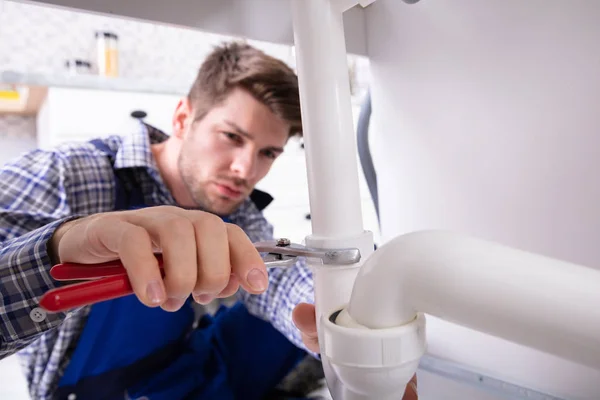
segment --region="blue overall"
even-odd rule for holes
[[[230,308],[223,307],[213,316],[205,315],[194,329],[194,313],[190,299],[178,312],[166,312],[159,308],[147,308],[133,295],[93,305],[72,357],[59,383],[56,399],[72,399],[72,393],[77,399],[94,400],[132,399],[165,400],[191,399],[250,400],[264,398],[306,354],[292,344],[268,323],[249,314],[244,305],[239,303]],[[127,188],[119,174],[115,171],[116,189],[115,211],[144,207],[143,194],[139,188]],[[115,153],[102,141],[94,140],[93,144],[114,162]]]

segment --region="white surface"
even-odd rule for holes
[[[600,313],[595,306],[585,310],[582,305],[599,303],[600,272],[594,269],[582,267],[486,242],[444,233],[432,232],[397,238],[379,249],[360,271],[352,296],[351,315],[358,323],[377,328],[394,327],[413,316],[415,308],[476,329],[468,329],[428,315],[427,330],[430,354],[440,356],[495,379],[566,399],[595,399],[600,391],[600,344],[597,334],[600,330]],[[481,332],[489,332],[508,339],[493,338]],[[506,387],[505,394],[514,393],[514,388]]]
[[[118,0],[43,0],[34,2],[45,4],[129,17],[143,20],[160,22],[173,25],[183,26],[225,35],[238,36],[284,44],[293,44],[293,36],[289,0],[221,0],[217,1],[207,0],[177,0],[177,7],[162,0],[130,0],[125,2]],[[346,12],[344,16],[348,49],[353,54],[366,54],[366,41],[364,33],[364,18],[363,11],[359,6]]]
[[[385,399],[396,400],[401,398],[409,381],[413,376],[426,349],[425,330],[425,318],[423,314],[419,314],[414,320],[400,326],[384,329],[366,329],[361,326],[357,326],[344,309],[336,318],[335,323],[326,318],[322,319],[321,328],[323,332],[321,339],[322,356],[327,358],[333,366],[336,375],[345,386],[362,396],[342,397],[335,397],[342,400],[347,398],[356,399]]]
[[[11,356],[0,361],[0,399],[7,400],[29,400],[30,398],[27,390],[25,378],[22,369],[16,356]]]
[[[313,248],[323,248],[327,249],[336,248],[356,248],[360,250],[361,258],[359,262],[351,265],[324,265],[320,262],[313,259],[307,259],[307,264],[313,272],[315,288],[315,301],[317,321],[317,326],[320,327],[321,317],[327,318],[334,312],[341,309],[349,300],[352,289],[357,273],[364,262],[373,252],[373,238],[371,232],[366,231],[353,237],[346,236],[342,237],[333,237],[327,238],[310,235],[306,238],[306,246]]]
[[[417,376],[418,380],[419,400],[510,400],[510,398],[489,393],[473,386],[468,386],[430,373],[425,371],[418,371]]]
[[[326,341],[322,327],[324,321],[333,311],[338,310],[347,303],[357,274],[364,261],[373,251],[373,238],[370,232],[366,231],[353,237],[341,236],[327,238],[310,235],[306,239],[307,246],[318,248],[359,248],[361,255],[361,259],[358,263],[346,266],[319,265],[308,258],[307,263],[313,272],[315,289],[315,299],[317,326],[322,356],[323,367],[328,384],[332,389],[332,394],[336,400],[353,400],[364,399],[363,397],[354,395],[349,388],[342,385],[328,357],[323,352],[323,347]]]
[[[358,323],[373,329],[392,328],[412,321],[416,312],[425,312],[456,323],[566,358],[600,370],[600,307],[600,271],[503,246],[499,244],[445,231],[426,231],[402,235],[386,243],[366,261],[357,276],[349,307],[349,313]]]
[[[370,6],[367,24],[370,53],[375,60],[374,111],[375,157],[381,186],[387,191],[381,198],[385,236],[390,238],[400,233],[423,228],[452,228],[586,265],[597,265],[599,257],[594,241],[600,229],[597,207],[600,190],[598,180],[587,178],[597,167],[598,140],[595,132],[600,116],[596,111],[599,90],[598,55],[594,38],[598,36],[598,3],[589,1],[490,1],[464,0],[446,1],[422,0],[418,5],[408,6],[397,0],[379,0]],[[449,324],[446,331],[434,326],[429,333],[431,350],[499,375],[515,376],[525,384],[556,385],[566,391],[579,387],[579,376],[590,377],[585,383],[593,383],[591,376],[578,367],[555,360],[548,362],[524,349],[501,345],[500,341]],[[444,398],[483,398],[457,385],[448,384]],[[586,399],[595,399],[600,388],[588,385]],[[161,11],[161,7],[132,7],[136,9]],[[423,383],[421,393],[431,388]],[[441,380],[429,381],[436,386]]]
[[[170,132],[173,113],[181,96],[173,95],[86,89],[60,88],[49,88],[47,97],[38,117],[38,143],[41,148],[51,148],[60,143],[71,141],[81,141],[109,135],[122,135],[131,134],[136,128],[136,120],[130,116],[132,111],[139,110],[146,112],[147,116],[144,121],[166,132]]]
[[[366,10],[368,46],[372,73],[373,112],[372,125],[374,159],[379,181],[383,231],[386,240],[403,233],[429,228],[456,230],[559,259],[594,267],[600,266],[600,210],[599,150],[600,55],[596,41],[600,34],[600,3],[592,1],[525,0],[486,0],[423,1],[411,6],[395,0],[378,0]],[[596,400],[600,391],[600,372],[545,355],[446,323],[428,327],[430,352],[541,391],[564,393],[567,398]],[[582,304],[577,312],[584,312],[594,304]]]
[[[600,371],[524,346],[470,329],[427,315],[428,354],[450,361],[466,368],[474,373],[482,374],[496,380],[563,399],[574,400],[597,400],[600,392]],[[508,399],[514,399],[514,388],[509,388],[501,393]]]
[[[266,191],[274,197],[273,203],[266,209],[264,213],[268,220],[274,224],[274,236],[279,237],[286,237],[297,243],[302,243],[305,239],[307,234],[311,232],[311,221],[304,217],[311,212],[309,204],[308,183],[305,152],[300,146],[301,140],[294,138],[287,143],[284,152],[275,162],[273,167],[266,176],[256,187]],[[359,182],[361,205],[363,212],[363,225],[365,229],[373,232],[375,243],[380,243],[380,236],[377,217],[373,203],[370,197],[367,185],[362,170],[359,174]],[[353,110],[354,132],[359,112],[359,108],[355,106]],[[345,200],[338,196],[336,200],[337,204]]]
[[[326,248],[359,247],[363,258],[373,251],[373,237],[364,233],[358,176],[357,147],[353,126],[352,109],[344,35],[342,9],[349,6],[349,1],[315,0],[291,0],[297,68],[299,79],[309,192],[312,220],[312,234],[306,239],[309,247]],[[322,323],[336,308],[348,301],[354,279],[363,259],[359,263],[349,266],[319,266],[308,260],[309,267],[314,270],[316,318],[320,344],[322,350],[325,340]],[[333,364],[334,360],[325,355],[322,359],[326,379],[331,389],[333,397],[340,400],[364,399],[364,395],[358,395],[362,386],[358,381],[364,374],[348,374],[349,381],[339,380],[339,373],[346,372],[346,365]]]
[[[424,371],[419,370],[417,374],[419,387],[419,400],[515,400],[503,396],[499,396],[480,389],[474,386],[470,386]],[[321,398],[331,400],[331,396],[328,390],[322,389],[312,394]]]
[[[31,150],[35,149],[37,145],[34,137],[0,137],[0,166],[4,165],[8,161],[13,159],[23,153]]]
[[[306,152],[309,192],[312,218],[312,234],[328,238],[360,235],[363,231],[358,177],[357,148],[353,127],[352,108],[343,28],[342,11],[329,0],[292,0],[292,9],[296,55]],[[341,203],[335,200],[339,198],[344,199]]]

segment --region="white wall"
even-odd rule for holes
[[[21,154],[37,147],[36,138],[36,123],[34,117],[25,117],[13,115],[0,115],[0,166],[4,164],[8,161]]]
[[[423,0],[415,5],[407,5],[398,0],[379,0],[367,9],[367,40],[372,72],[373,108],[372,129],[375,161],[379,182],[384,240],[412,230],[438,228],[457,230],[524,249],[590,266],[600,266],[600,173],[600,111],[600,2],[581,0]],[[512,380],[574,398],[596,399],[600,397],[600,372],[584,369],[514,347],[513,357],[505,353],[512,348],[490,338],[473,341],[469,333],[451,328],[432,331],[432,344],[436,351]]]
[[[0,361],[0,374],[1,378],[0,391],[0,398],[8,400],[30,400],[31,398],[28,393],[27,385],[24,373],[21,367],[19,360],[15,354]]]

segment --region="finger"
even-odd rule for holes
[[[86,232],[88,239],[105,247],[108,251],[116,253],[127,271],[130,283],[138,299],[144,304],[152,307],[162,304],[166,299],[166,294],[157,260],[152,251],[152,241],[147,231],[143,228],[118,218],[99,218],[91,221]]]
[[[161,306],[162,309],[169,312],[174,312],[180,309],[185,303],[187,299],[188,298],[168,298]]]
[[[413,377],[408,383],[406,387],[404,395],[402,400],[418,400],[418,393],[416,375],[413,376]]]
[[[302,334],[301,333],[301,337],[304,344],[308,350],[313,352],[314,353],[320,353],[320,349],[319,345],[318,338]]]
[[[212,295],[204,294],[198,296],[194,295],[194,300],[200,304],[205,305],[211,302],[216,298],[226,298],[231,296],[235,294],[239,289],[239,281],[235,275],[231,273],[229,282],[226,287],[218,294],[214,298]]]
[[[227,230],[224,222],[220,218],[208,213],[194,214],[189,214],[193,221],[197,251],[197,279],[192,293],[196,296],[206,295],[214,297],[222,291],[228,285],[231,272],[228,237]]]
[[[310,304],[305,303],[301,303],[295,308],[293,312],[292,317],[294,323],[301,332],[306,335],[313,337],[317,337],[316,315],[315,306]]]
[[[229,251],[232,271],[238,278],[241,286],[250,293],[255,294],[263,293],[268,288],[268,277],[265,265],[263,260],[253,244],[243,230],[237,226],[232,224],[226,224],[229,241]]]
[[[152,241],[158,244],[162,251],[164,273],[165,271],[164,284],[169,301],[162,305],[166,311],[175,311],[179,309],[193,290],[197,278],[196,247],[194,228],[189,219],[180,216],[167,210],[163,210],[160,214],[147,217],[142,214],[130,214],[127,218],[136,224],[145,228],[148,232]]]
[[[238,279],[235,274],[230,274],[230,277],[229,282],[225,288],[217,295],[217,298],[224,298],[229,297],[235,294],[239,289],[240,284]]]
[[[315,353],[319,353],[320,351],[316,321],[315,307],[313,305],[302,303],[295,308],[292,315],[293,321],[300,331],[302,339],[307,349]]]

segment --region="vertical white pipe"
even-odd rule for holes
[[[358,178],[357,149],[356,140],[353,131],[351,100],[342,13],[337,2],[330,0],[291,0],[302,114],[307,165],[312,226],[313,235],[321,237],[343,237],[360,235],[363,231]]]
[[[363,230],[358,179],[357,146],[353,129],[351,99],[342,12],[357,2],[348,0],[291,0],[297,66],[299,82],[307,166],[312,226],[313,234],[306,239],[307,246],[323,248],[358,247],[365,258],[373,251],[372,234]],[[314,272],[316,313],[321,345],[323,341],[321,326],[322,318],[327,318],[333,309],[347,303],[360,264],[349,266],[325,266],[313,263],[309,259],[309,265]],[[323,364],[329,387],[336,400],[364,399],[342,386],[328,359],[324,358]]]

